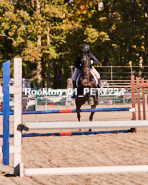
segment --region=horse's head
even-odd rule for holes
[[[90,68],[91,62],[89,58],[88,54],[84,54],[84,52],[81,57],[81,67],[83,72],[86,73],[88,73],[86,72],[90,70]]]

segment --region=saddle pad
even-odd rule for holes
[[[94,78],[96,82],[96,84],[98,84],[98,80],[94,73],[91,71],[90,71]]]
[[[94,78],[96,82],[96,84],[98,84],[98,80],[94,73],[91,71],[90,71]],[[78,87],[78,83],[81,73],[80,73],[77,78],[76,83],[77,88]]]

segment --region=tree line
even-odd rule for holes
[[[31,79],[32,83],[38,84],[41,87],[66,88],[67,84],[67,78],[71,77],[71,71],[69,66],[73,65],[77,55],[80,51],[81,45],[87,42],[90,46],[90,51],[97,57],[100,62],[100,66],[129,66],[132,60],[132,66],[138,66],[139,64],[140,57],[142,57],[144,67],[148,65],[148,1],[146,0],[0,0],[0,72],[0,76],[2,76],[2,63],[8,60],[13,61],[13,57],[21,57],[23,60],[23,78],[27,78]],[[127,69],[121,67],[116,69],[118,79],[123,79],[123,73],[127,71]],[[104,72],[103,78],[105,78],[105,73],[110,72],[110,68],[97,68],[99,72]],[[13,75],[13,62],[11,62],[11,75]],[[143,75],[147,73],[146,68],[142,68]],[[134,68],[133,72],[137,72],[138,68]]]

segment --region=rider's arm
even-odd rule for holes
[[[98,65],[99,63],[98,59],[93,55],[91,53],[91,60],[93,60],[93,65]]]
[[[77,68],[81,70],[80,61],[80,56],[79,53],[74,63],[74,66]]]

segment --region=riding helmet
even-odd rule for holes
[[[83,50],[87,50],[88,52],[89,48],[89,45],[87,44],[83,44],[81,48]]]

